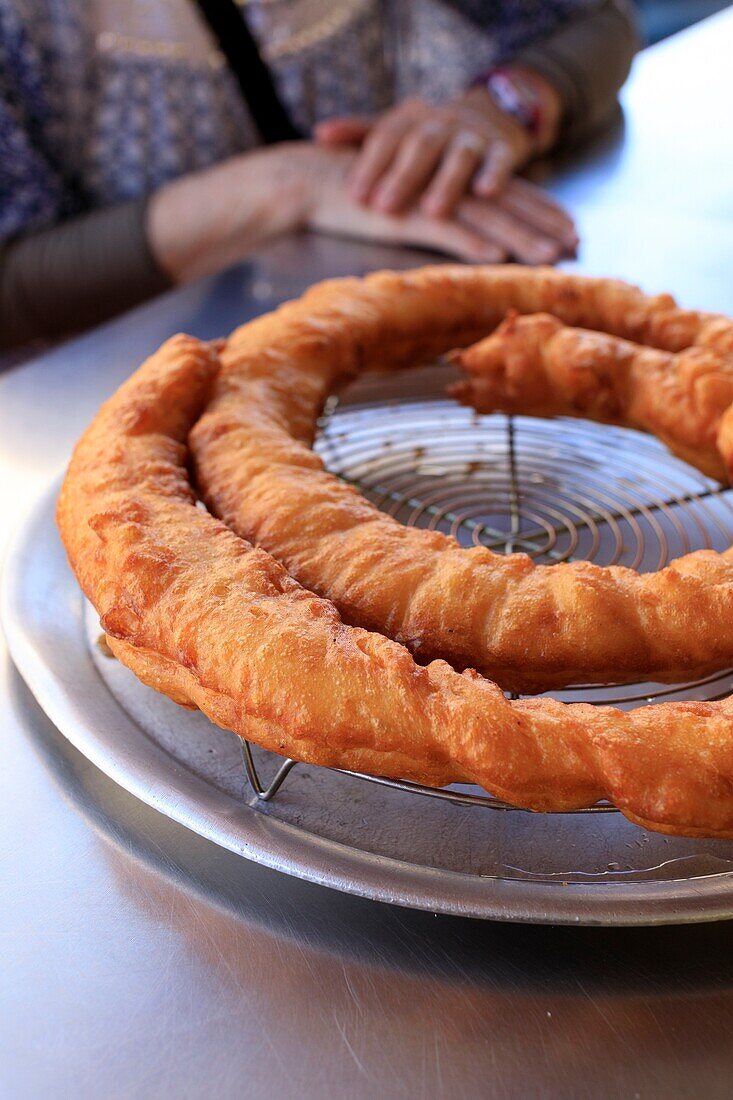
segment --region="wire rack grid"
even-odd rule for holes
[[[445,384],[456,376],[451,367],[439,364],[394,375],[366,375],[338,397],[329,400],[320,421],[315,447],[332,473],[357,487],[364,496],[400,522],[451,534],[464,546],[481,545],[499,553],[524,552],[543,565],[579,559],[649,571],[662,569],[670,560],[697,549],[721,550],[733,544],[733,494],[671,455],[657,440],[634,431],[568,419],[544,420],[498,415],[479,416],[445,398]],[[688,684],[576,685],[552,695],[559,699],[625,708],[671,699],[718,699],[733,691],[733,672],[725,671]],[[471,787],[436,788],[348,771],[341,773],[367,782],[430,798],[501,811],[528,812]],[[262,780],[249,744],[242,742],[243,764],[255,800],[265,804],[275,798],[297,761],[275,757],[279,762],[268,780]],[[617,808],[603,802],[572,813],[613,813]]]

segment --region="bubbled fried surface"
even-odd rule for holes
[[[274,555],[303,585],[334,602],[347,621],[384,633],[406,645],[422,661],[441,657],[457,668],[475,667],[510,691],[535,692],[576,682],[682,681],[733,665],[733,559],[707,552],[688,555],[657,574],[643,575],[621,567],[603,568],[584,562],[537,567],[524,555],[499,556],[483,548],[461,549],[455,540],[439,533],[403,527],[326,470],[310,449],[317,418],[330,391],[365,368],[398,368],[485,336],[512,310],[525,314],[552,312],[511,347],[507,332],[494,346],[495,378],[506,378],[521,375],[512,397],[512,411],[521,411],[534,397],[515,363],[565,323],[613,335],[575,336],[575,368],[588,359],[591,370],[576,370],[574,398],[586,387],[584,413],[619,423],[622,390],[608,380],[628,376],[621,348],[643,360],[636,374],[652,371],[654,382],[642,394],[664,384],[668,395],[650,411],[639,396],[632,417],[716,474],[724,472],[710,424],[730,391],[730,375],[710,367],[733,348],[732,325],[724,318],[678,309],[669,296],[649,297],[623,282],[511,266],[475,268],[445,265],[403,273],[383,272],[360,279],[333,280],[314,287],[301,298],[236,330],[222,352],[223,368],[210,403],[190,434],[197,481],[208,506],[238,533]],[[670,376],[674,398],[689,390],[698,396],[675,413],[668,393]],[[486,377],[474,374],[463,399],[478,395]],[[533,407],[540,413],[557,409],[547,400]],[[629,339],[665,349],[637,348]]]
[[[659,705],[628,714],[607,707],[567,706],[551,700],[509,701],[497,687],[471,671],[460,674],[441,661],[420,668],[404,647],[382,636],[344,625],[333,605],[300,587],[270,555],[254,547],[197,506],[186,472],[186,434],[205,403],[219,367],[214,351],[191,338],[178,336],[162,347],[104,406],[76,447],[58,502],[58,522],[72,568],[99,614],[113,652],[143,681],[183,705],[198,707],[215,723],[272,750],[307,761],[440,785],[453,780],[475,781],[501,798],[538,810],[566,810],[607,796],[633,820],[665,832],[733,836],[733,715],[730,702]]]

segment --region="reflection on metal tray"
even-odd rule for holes
[[[84,607],[56,536],[49,497],[19,538],[4,579],[4,613],[11,650],[26,680],[56,724],[77,747],[134,794],[218,843],[281,870],[377,899],[439,911],[504,919],[582,923],[652,923],[733,916],[733,842],[665,837],[639,829],[605,804],[572,814],[543,815],[515,811],[475,788],[456,787],[441,791],[290,762],[246,745],[242,763],[242,742],[149,690],[99,648],[97,617]],[[442,397],[450,369],[440,366],[389,376],[367,376],[328,405],[315,446],[333,472],[357,484],[363,493],[401,521],[451,532],[465,545],[480,543],[500,552],[521,550],[544,562],[581,558],[650,570],[701,546],[721,549],[733,542],[733,496],[670,455],[657,442],[638,433],[576,421],[478,416]],[[727,672],[688,685],[573,686],[556,697],[631,707],[670,698],[713,699],[733,691],[733,674]]]

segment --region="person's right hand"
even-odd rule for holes
[[[165,186],[150,199],[147,234],[157,260],[177,282],[213,272],[238,260],[273,237],[304,228],[345,236],[429,248],[469,262],[501,262],[511,258],[528,264],[555,263],[565,252],[574,231],[572,220],[552,198],[526,180],[511,179],[499,195],[490,199],[464,198],[449,217],[439,219],[412,208],[398,215],[384,214],[362,205],[348,194],[347,179],[357,154],[354,150],[297,142],[253,151]]]

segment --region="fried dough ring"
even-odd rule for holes
[[[687,555],[656,574],[641,575],[625,567],[602,568],[587,562],[536,567],[525,554],[497,555],[482,547],[464,549],[445,534],[401,526],[327,471],[309,446],[326,396],[341,382],[368,367],[398,367],[469,342],[495,328],[510,308],[526,313],[548,310],[563,320],[674,350],[698,344],[700,356],[733,350],[733,325],[724,318],[679,310],[667,295],[651,299],[627,284],[539,269],[441,266],[408,273],[386,273],[322,283],[297,300],[236,330],[227,344],[213,400],[193,430],[191,442],[198,484],[209,507],[239,534],[273,554],[303,585],[334,602],[347,621],[383,632],[408,646],[421,661],[441,656],[458,668],[474,667],[509,690],[531,693],[576,682],[620,682],[642,679],[672,682],[705,675],[733,663],[733,559],[706,550]],[[723,473],[703,438],[705,467]]]
[[[198,508],[186,473],[186,434],[205,402],[219,365],[214,351],[187,336],[168,341],[104,406],[76,447],[59,499],[57,518],[72,569],[98,612],[112,651],[144,682],[184,705],[198,707],[215,723],[272,750],[307,761],[440,785],[457,780],[473,781],[515,804],[539,810],[567,810],[608,797],[632,820],[661,831],[689,835],[733,836],[733,710],[731,702],[666,704],[625,713],[609,707],[568,706],[549,699],[511,702],[497,687],[472,672],[457,673],[441,660],[421,668],[399,643],[342,623],[333,605],[301,588],[272,557],[241,539],[217,519]]]
[[[549,313],[524,316],[510,316],[493,334],[478,343],[449,357],[469,377],[449,387],[451,394],[483,414],[498,411],[543,417],[570,416],[639,429],[655,435],[674,453],[710,477],[727,482],[733,469],[733,450],[721,430],[726,411],[733,406],[733,359],[699,345],[674,354],[638,345],[613,336],[565,326]]]

